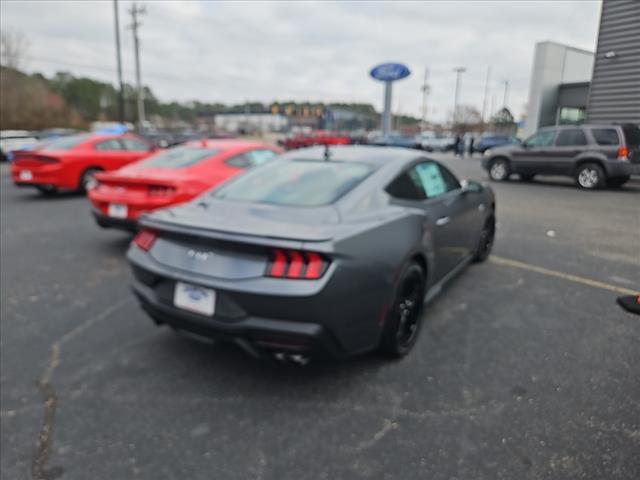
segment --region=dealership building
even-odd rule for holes
[[[528,110],[523,132],[527,137],[541,127],[547,126],[588,122],[593,123],[632,123],[640,125],[640,0],[603,0],[596,53],[548,41],[536,44],[528,98]]]

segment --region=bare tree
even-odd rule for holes
[[[29,46],[29,42],[25,35],[21,32],[13,30],[3,30],[0,35],[0,64],[9,68],[18,69],[23,66],[26,60],[26,56]]]

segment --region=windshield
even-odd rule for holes
[[[219,153],[220,149],[185,147],[179,147],[164,151],[136,164],[135,168],[170,168],[175,169],[186,168],[194,165]]]
[[[281,205],[312,207],[330,204],[351,190],[368,175],[373,171],[372,167],[360,163],[323,162],[298,160],[268,164],[213,192],[214,198],[220,198],[243,201]]]
[[[45,140],[41,143],[45,149],[55,151],[65,150],[69,150],[86,141],[91,137],[87,134],[82,134],[80,135],[74,135],[57,138],[53,139],[49,139]]]

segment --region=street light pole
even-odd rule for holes
[[[138,15],[145,14],[145,7],[139,7],[135,2],[130,10],[132,18],[132,22],[131,26],[133,34],[135,59],[136,78],[137,96],[137,101],[138,121],[140,129],[144,128],[145,119],[144,96],[144,92],[142,87],[140,71],[139,44],[138,29],[141,24],[138,20]]]
[[[488,66],[487,71],[487,73],[485,83],[483,102],[482,113],[482,123],[486,122],[485,121],[486,115],[486,111],[488,106],[487,104],[489,87],[491,71],[491,66]]]
[[[429,93],[428,77],[429,71],[425,66],[424,78],[423,85],[421,89],[423,93],[422,98],[422,110],[421,129],[423,133],[426,128],[427,106],[427,97]]]
[[[509,80],[505,80],[503,81],[504,85],[504,92],[503,107],[506,108],[507,108],[508,97],[509,85]]]
[[[118,0],[113,0],[114,13],[115,29],[116,52],[118,81],[119,85],[118,102],[118,117],[120,122],[124,122],[125,118],[124,105],[124,89],[122,73],[121,51],[120,42],[119,14],[118,9]]]
[[[455,92],[454,97],[453,124],[454,126],[457,122],[458,116],[458,106],[460,86],[460,82],[461,74],[466,71],[466,67],[458,67],[453,70],[456,74]]]

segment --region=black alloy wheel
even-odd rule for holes
[[[417,262],[412,262],[405,269],[399,278],[395,299],[388,313],[383,332],[380,348],[385,354],[395,357],[400,357],[405,355],[411,350],[417,339],[421,324],[426,281],[426,276],[421,266]]]

